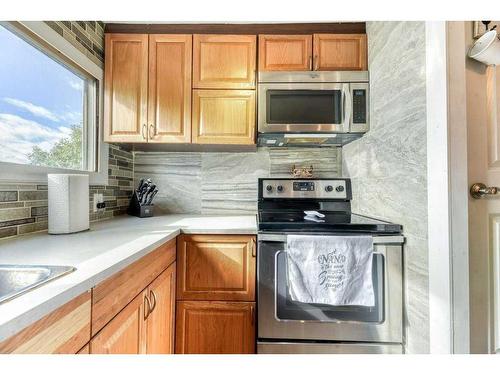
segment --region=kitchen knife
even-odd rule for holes
[[[139,183],[138,188],[135,190],[138,192],[140,192],[143,185],[145,181],[144,179],[141,179]]]
[[[151,204],[153,199],[158,192],[158,189],[155,189],[150,195],[148,201],[147,199],[146,205],[150,205]]]
[[[148,183],[146,182],[142,187],[138,194],[138,198],[139,202],[141,202],[148,188]]]
[[[148,199],[148,195],[153,192],[156,187],[156,185],[155,184],[151,184],[147,186],[147,189],[143,196],[141,200],[141,205],[145,205]]]

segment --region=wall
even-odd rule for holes
[[[426,134],[425,22],[367,22],[371,99],[371,129],[364,137],[344,147],[343,152],[343,175],[352,178],[354,196],[352,211],[402,224],[406,240],[404,269],[406,288],[406,323],[407,329],[406,348],[409,353],[425,353],[429,351],[429,322],[427,222]]]
[[[21,178],[17,183],[0,184],[0,238],[9,237],[47,229],[47,185],[24,184]],[[103,193],[107,207],[103,213],[97,214],[90,212],[90,221],[104,219],[125,213],[132,192],[133,170],[133,153],[124,150],[117,146],[110,145],[109,154],[109,186],[90,186],[90,208],[93,194],[97,192]],[[74,21],[45,22],[51,27],[97,64],[102,66],[104,39],[103,23],[95,21]]]
[[[134,152],[134,174],[135,184],[141,178],[151,178],[158,186],[159,192],[155,200],[157,212],[172,213],[231,214],[255,214],[257,207],[257,181],[258,177],[279,176],[290,176],[289,172],[293,165],[300,166],[313,166],[315,175],[319,177],[331,177],[340,176],[341,164],[341,155],[339,149],[272,149],[261,148],[256,152],[232,153]]]

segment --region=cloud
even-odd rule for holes
[[[7,103],[22,109],[24,109],[36,116],[48,119],[52,121],[56,121],[56,122],[60,121],[60,117],[55,114],[49,110],[41,106],[36,105],[32,103],[12,98],[4,97],[3,100]]]
[[[83,82],[81,81],[79,81],[71,79],[68,82],[69,86],[78,91],[82,90],[83,86]]]
[[[68,136],[71,132],[70,128],[61,126],[55,129],[45,126],[35,121],[25,119],[16,115],[4,113],[0,113],[0,134],[3,134],[0,138],[0,161],[25,164],[29,162],[27,156],[32,150],[33,146],[38,146],[47,151],[51,149],[59,140]]]

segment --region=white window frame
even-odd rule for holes
[[[68,41],[42,21],[25,21],[17,23],[49,45],[59,53],[71,61],[95,79],[97,83],[99,92],[99,100],[94,102],[97,108],[87,108],[93,115],[97,112],[98,116],[97,131],[98,131],[95,149],[92,153],[96,162],[95,171],[88,171],[49,167],[27,165],[4,162],[0,162],[0,182],[9,183],[38,183],[47,184],[47,173],[64,173],[85,174],[89,175],[89,182],[93,185],[108,185],[108,164],[109,148],[107,144],[103,142],[103,128],[102,124],[103,110],[103,96],[104,72],[103,67],[97,64],[80,51]],[[8,22],[0,22],[3,27],[12,28],[12,24]],[[97,158],[95,158],[97,150]]]

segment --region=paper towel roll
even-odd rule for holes
[[[89,229],[89,180],[88,175],[72,174],[48,174],[48,232],[51,234],[60,234],[77,232]]]

